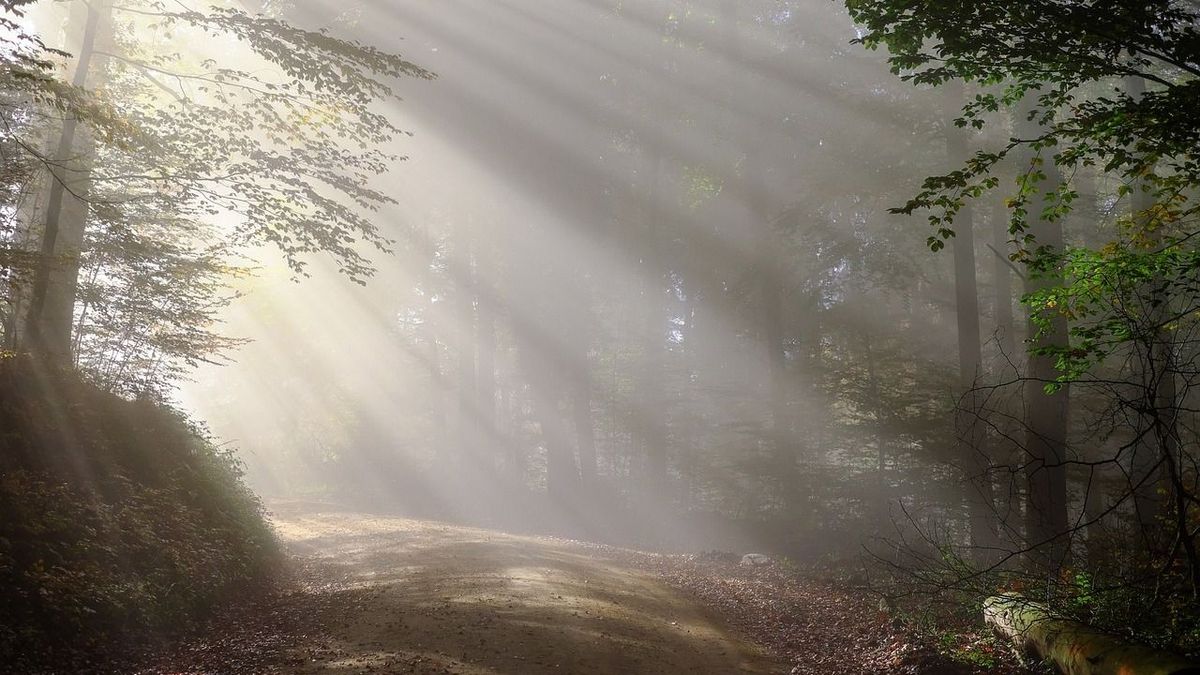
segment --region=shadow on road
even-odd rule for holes
[[[326,569],[348,601],[332,604],[349,608],[344,617],[329,617],[330,648],[308,660],[301,673],[409,672],[430,673],[770,673],[782,671],[782,665],[730,633],[717,617],[648,574],[621,560],[612,549],[562,540],[512,535],[422,521],[344,513],[282,514],[275,519],[283,540],[294,552]]]

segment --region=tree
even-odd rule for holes
[[[59,364],[70,363],[73,324],[84,329],[95,324],[76,320],[80,247],[96,231],[118,232],[117,240],[146,240],[151,230],[169,223],[177,251],[192,250],[211,262],[215,251],[233,252],[217,243],[273,244],[297,274],[303,274],[312,253],[330,253],[340,271],[359,283],[373,271],[370,261],[358,248],[360,241],[386,252],[389,243],[369,214],[392,199],[371,185],[374,177],[386,171],[393,158],[386,146],[400,132],[389,118],[373,110],[374,103],[394,96],[387,80],[402,76],[430,79],[433,74],[395,55],[319,32],[296,28],[278,19],[220,7],[204,12],[174,9],[154,2],[116,7],[96,3],[87,10],[74,89],[90,83],[104,86],[107,100],[116,101],[125,134],[118,137],[79,111],[67,110],[57,150],[48,157],[55,169],[41,233],[41,251],[30,290],[26,321],[30,347]],[[242,63],[219,64],[196,52],[182,57],[172,54],[167,34],[227,36],[245,51],[232,55]],[[212,315],[192,312],[185,305],[212,301],[194,296],[161,317],[171,326],[200,320],[193,328],[204,332]],[[103,257],[84,250],[82,259],[109,266],[97,279],[122,274],[122,265],[134,265],[147,250],[143,247],[124,260],[110,249]],[[198,344],[164,338],[158,341],[162,358],[194,359]],[[224,260],[209,268],[210,280],[232,266]],[[170,216],[145,219],[149,205]],[[74,138],[79,132],[97,138],[83,146]],[[215,218],[234,223],[213,229]],[[89,69],[103,74],[89,82]],[[205,348],[220,347],[221,342],[209,340]],[[17,131],[19,142],[35,147]],[[58,171],[70,158],[73,167]],[[99,126],[100,133],[79,131]],[[158,331],[154,322],[142,330]]]
[[[986,550],[995,548],[997,527],[992,482],[992,467],[984,441],[985,422],[981,419],[982,403],[978,388],[982,374],[981,336],[974,233],[975,229],[974,213],[967,205],[959,214],[960,227],[956,233],[953,246],[955,291],[955,312],[957,323],[959,390],[963,392],[956,420],[959,448],[965,473],[966,499],[969,511],[971,541],[977,559],[986,560],[991,554]],[[945,123],[947,152],[951,161],[959,161],[968,154],[968,137],[964,131],[953,126],[953,115],[948,115]],[[961,91],[953,89],[949,93],[949,106],[954,110],[961,97]]]
[[[78,117],[68,116],[63,123],[56,150],[52,156],[51,177],[41,234],[40,258],[32,285],[26,322],[34,349],[49,362],[64,365],[69,362],[71,353],[71,331],[79,265],[79,253],[82,246],[92,181],[91,158],[94,146],[86,125],[81,132]],[[90,3],[83,9],[82,36],[72,82],[73,88],[82,89],[88,85],[99,42],[102,46],[111,37],[111,3]],[[76,134],[83,136],[77,143]]]
[[[1019,179],[1008,201],[1012,260],[1025,266],[1025,296],[1030,322],[1030,365],[1025,377],[1026,546],[1052,588],[1076,532],[1147,502],[1148,484],[1163,476],[1164,510],[1138,517],[1141,532],[1123,534],[1138,562],[1091,571],[1114,578],[1110,599],[1131,588],[1200,588],[1195,523],[1198,506],[1194,481],[1195,442],[1181,427],[1188,377],[1198,362],[1192,334],[1197,303],[1195,238],[1200,233],[1199,186],[1200,111],[1200,10],[1195,3],[1053,0],[1022,3],[847,0],[851,15],[864,28],[859,42],[871,48],[886,47],[893,72],[919,86],[943,86],[954,81],[973,83],[981,91],[964,106],[956,124],[977,130],[1005,123],[1001,111],[1014,110],[1011,137],[995,148],[978,151],[955,170],[931,178],[897,213],[927,212],[933,231],[927,242],[936,251],[954,234],[968,204],[997,187],[1005,159],[1013,160]],[[1063,229],[1080,196],[1075,174],[1098,170],[1117,183],[1111,199],[1134,202],[1098,244],[1094,235],[1075,241]],[[1106,433],[1122,439],[1109,456],[1073,452],[1067,420],[1067,389],[1073,397],[1107,401]],[[1090,507],[1081,518],[1069,517],[1069,470],[1081,470],[1085,480],[1075,487],[1089,500],[1097,469],[1117,465],[1130,479],[1109,497],[1106,508]],[[1166,537],[1142,534],[1164,526]],[[1144,543],[1171,540],[1166,549]]]

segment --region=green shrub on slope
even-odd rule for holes
[[[67,653],[114,654],[155,633],[169,632],[204,614],[215,602],[261,578],[276,559],[274,541],[257,499],[242,485],[236,460],[209,442],[177,412],[150,401],[126,401],[73,378],[47,376],[30,363],[10,361],[0,364],[0,663],[19,669],[52,663]]]

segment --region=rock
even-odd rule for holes
[[[707,550],[696,554],[695,559],[698,562],[720,564],[735,564],[740,561],[740,557],[734,553],[726,551],[716,550]]]
[[[772,562],[771,558],[763,554],[755,553],[751,553],[743,556],[741,560],[740,564],[744,566],[758,566],[767,565]]]

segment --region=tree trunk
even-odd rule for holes
[[[1082,623],[1055,617],[1044,605],[1026,599],[1013,593],[988,598],[984,604],[984,618],[986,623],[1020,649],[1052,664],[1065,675],[1196,675],[1200,674],[1200,664],[1170,653],[1124,643],[1114,636],[1102,633]]]
[[[768,377],[770,421],[769,434],[769,451],[779,479],[785,483],[790,481],[794,460],[789,450],[787,422],[786,357],[784,340],[783,295],[780,278],[781,272],[777,257],[778,246],[766,207],[760,204],[752,211],[757,222],[753,226],[759,230],[758,263],[760,267],[758,284],[763,323],[763,339]],[[765,201],[765,189],[753,189],[757,196],[755,201]],[[751,156],[748,161],[756,165],[761,158]],[[752,176],[747,182],[752,185],[758,181]]]
[[[26,319],[30,350],[57,367],[70,367],[72,360],[72,331],[80,260],[89,208],[87,201],[91,187],[91,164],[94,152],[94,142],[88,130],[73,116],[64,121],[55,155],[59,169],[53,167],[43,227],[39,261],[34,276]],[[80,89],[89,85],[89,75],[97,55],[97,43],[107,40],[111,22],[111,2],[104,0],[86,4],[83,33],[72,84]]]
[[[525,484],[527,468],[527,457],[525,449],[522,444],[521,427],[524,414],[516,382],[513,386],[504,388],[502,394],[506,424],[504,437],[507,475],[515,486],[521,486]]]
[[[434,291],[435,279],[431,268],[436,256],[437,246],[426,223],[422,229],[422,239],[428,259],[424,263],[420,277],[420,284],[423,288],[425,305],[422,310],[422,323],[419,329],[425,340],[425,354],[424,358],[430,383],[430,395],[428,401],[434,447],[438,457],[444,460],[447,453],[450,441],[447,418],[447,378],[443,371],[441,363],[441,351],[438,344],[438,330],[436,313],[439,305],[433,301],[436,296]]]
[[[656,152],[646,163],[649,173],[647,200],[649,205],[644,232],[646,240],[645,261],[641,277],[644,308],[641,342],[641,360],[637,383],[636,408],[633,412],[636,434],[645,463],[645,472],[643,490],[647,497],[661,496],[666,485],[666,437],[663,386],[663,357],[665,334],[665,318],[663,278],[659,246],[664,216],[659,201],[662,197],[660,191],[664,161]]]
[[[572,398],[574,423],[581,481],[584,492],[590,494],[595,487],[597,475],[597,460],[592,415],[591,385],[585,362],[582,377],[577,377],[574,384],[575,392]]]
[[[1044,386],[1058,377],[1054,356],[1030,353],[1024,388],[1025,424],[1024,456],[1026,491],[1025,533],[1026,545],[1031,549],[1028,559],[1052,577],[1062,566],[1068,554],[1068,529],[1066,465],[1070,385],[1065,385],[1054,394],[1046,394]],[[1035,239],[1034,247],[1045,247],[1052,251],[1063,251],[1064,237],[1061,220],[1042,217],[1047,204],[1046,192],[1058,186],[1062,180],[1051,158],[1047,157],[1040,167],[1047,178],[1036,187],[1038,194],[1030,199],[1028,229]],[[1067,346],[1069,340],[1067,319],[1060,313],[1054,312],[1046,317],[1050,324],[1043,334],[1033,339],[1032,349]],[[1030,275],[1025,279],[1025,292],[1033,293],[1061,282],[1050,274]],[[1040,132],[1041,126],[1026,119],[1026,111],[1021,111],[1017,126],[1023,138],[1035,138]],[[1033,172],[1035,158],[1031,151],[1025,151],[1021,169]],[[1029,323],[1030,336],[1036,336],[1039,329],[1031,319]]]
[[[990,228],[992,238],[994,338],[999,352],[991,373],[994,382],[1002,382],[1020,376],[1020,363],[1013,307],[1013,263],[1008,257],[1011,250],[1009,218],[998,200],[992,209],[993,216]],[[1022,480],[1010,472],[998,476],[998,485],[994,502],[998,516],[999,542],[1013,550],[1021,549],[1024,498]],[[1021,420],[1021,412],[1009,401],[1003,398],[998,401],[1001,408],[991,422],[996,428],[990,444],[991,458],[999,465],[1007,468],[1022,466],[1024,454],[1017,439],[1020,433],[1013,421]]]
[[[475,384],[474,319],[474,285],[472,281],[471,258],[471,231],[461,220],[456,220],[449,264],[449,270],[452,277],[455,311],[455,324],[452,328],[455,342],[455,357],[457,361],[457,416],[455,428],[456,435],[453,462],[456,471],[474,471],[476,458],[477,394]]]
[[[1166,322],[1171,313],[1170,298],[1161,296],[1153,283],[1143,291],[1152,297],[1143,298],[1142,305],[1150,308],[1144,321],[1147,325],[1147,333],[1140,349],[1141,370],[1137,384],[1143,398],[1138,423],[1138,436],[1130,460],[1130,473],[1136,516],[1143,536],[1152,550],[1159,551],[1164,544],[1164,528],[1167,506],[1164,496],[1171,490],[1166,480],[1166,462],[1174,461],[1178,404],[1174,370],[1174,340],[1169,331],[1152,327]],[[1144,228],[1148,246],[1156,246],[1161,233],[1153,229],[1153,210],[1156,200],[1148,185],[1139,181],[1132,186],[1131,218],[1138,226]],[[1140,77],[1130,77],[1126,79],[1126,92],[1136,100],[1145,93],[1145,80]]]
[[[494,278],[496,267],[493,258],[493,249],[481,247],[476,253],[475,285],[476,307],[476,352],[477,356],[475,384],[477,399],[479,442],[487,446],[480,449],[477,461],[494,467],[499,465],[501,458],[498,454],[503,448],[496,422],[497,393],[496,372],[496,299]]]
[[[875,360],[869,333],[864,331],[862,337],[864,360],[867,376],[867,382],[874,409],[876,453],[876,467],[874,505],[875,533],[884,533],[890,521],[890,500],[891,488],[887,479],[886,469],[887,465],[887,445],[885,431],[885,418],[888,413],[888,408],[880,392]]]
[[[782,489],[791,482],[794,459],[789,449],[786,358],[784,334],[784,310],[782,280],[782,266],[779,259],[779,244],[771,221],[772,205],[764,168],[766,154],[772,140],[768,135],[748,145],[742,144],[745,155],[745,175],[739,178],[734,170],[727,177],[734,187],[732,196],[739,200],[750,221],[747,225],[755,238],[753,263],[757,266],[755,283],[762,322],[762,345],[767,377],[767,405],[770,417],[767,428],[767,443],[769,455]],[[730,81],[739,82],[747,76],[740,73],[738,63],[745,57],[738,1],[724,2],[722,17]]]
[[[985,427],[981,419],[982,401],[978,389],[982,372],[981,337],[974,238],[974,211],[968,202],[958,213],[953,247],[959,371],[958,384],[961,396],[956,411],[957,454],[965,473],[966,496],[971,544],[976,562],[984,563],[991,557],[988,552],[997,546],[996,518],[990,461],[985,444]],[[948,100],[946,121],[947,153],[953,164],[966,161],[969,152],[967,133],[953,124],[963,98],[961,89],[956,87]]]
[[[993,252],[994,313],[996,338],[1002,359],[1006,362],[1017,359],[1013,307],[1012,262],[1005,256],[1010,246],[1009,224],[1002,211],[994,219],[991,227]]]
[[[559,409],[559,398],[553,374],[545,372],[545,363],[529,363],[527,367],[534,414],[539,423],[546,452],[547,492],[558,502],[574,500],[579,482],[579,472],[572,449],[564,419]]]

